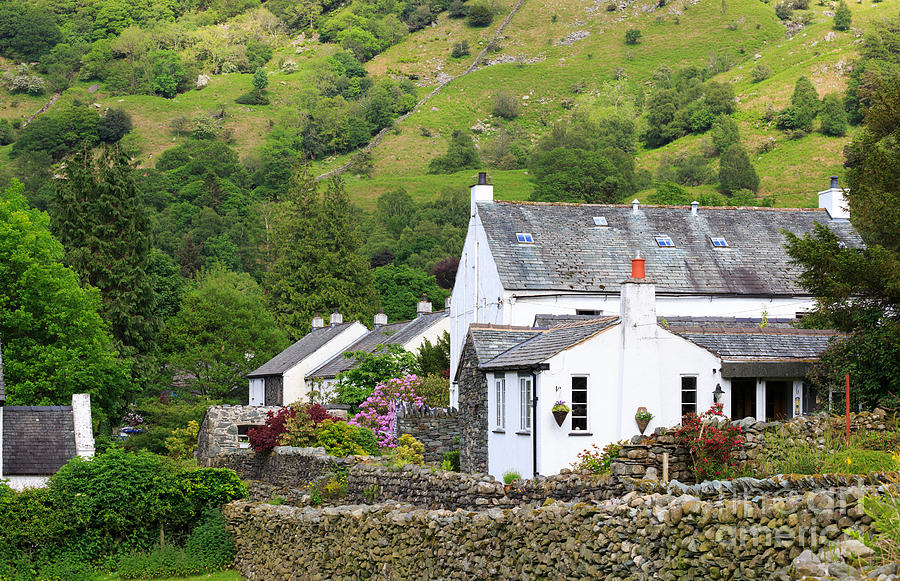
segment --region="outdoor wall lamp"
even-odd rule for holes
[[[717,384],[715,390],[713,391],[714,403],[720,403],[721,399],[724,394],[725,393],[720,384]]]

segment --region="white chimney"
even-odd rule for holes
[[[374,316],[374,326],[377,327],[386,325],[388,321],[386,314],[380,309]]]
[[[819,208],[825,208],[832,220],[849,220],[850,216],[849,206],[844,195],[844,190],[838,186],[838,176],[831,176],[830,181],[830,188],[818,193],[819,199]]]
[[[322,317],[321,317],[319,313],[315,313],[313,318],[311,324],[312,329],[318,329],[324,327],[324,321]]]
[[[451,305],[451,296],[447,296],[445,300],[445,304],[444,306],[445,310],[446,310],[450,309]]]
[[[94,456],[95,449],[92,428],[90,394],[73,394],[72,399],[73,425],[74,430],[75,450],[76,455],[83,458],[90,458]]]
[[[697,215],[698,213],[699,202],[698,201],[695,201],[691,202],[691,214],[693,215]]]
[[[649,279],[645,278],[645,267],[644,260],[637,255],[632,261],[632,276],[621,283],[620,314],[622,322],[627,331],[631,332],[638,336],[652,335],[656,327],[655,290],[655,284]]]
[[[635,198],[632,202],[632,207],[633,213],[637,213],[639,210],[639,200]]]
[[[427,296],[423,295],[422,299],[418,302],[417,307],[417,316],[430,313],[432,312],[432,303],[428,300]]]
[[[493,186],[487,183],[487,172],[479,172],[478,175],[477,183],[470,187],[471,202],[470,203],[470,215],[474,215],[476,210],[476,202],[493,202]]]
[[[343,319],[342,314],[336,308],[330,317],[330,326],[335,326],[343,323]]]

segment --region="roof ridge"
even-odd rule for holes
[[[584,326],[595,324],[602,322],[608,322],[619,318],[619,315],[607,315],[609,316],[597,317],[592,319],[566,322],[547,328],[548,331],[552,331],[562,329],[567,329]]]
[[[633,204],[585,204],[570,202],[543,202],[523,200],[496,200],[492,202],[478,202],[485,204],[497,204],[518,205],[539,206],[588,207],[611,208],[631,208]],[[779,211],[813,212],[826,211],[824,208],[799,208],[793,207],[789,208],[775,207],[749,206],[708,206],[700,205],[698,209],[715,210],[746,210]],[[640,203],[640,208],[650,208],[681,209],[690,210],[692,205],[668,205]]]
[[[836,330],[826,329],[773,328],[743,328],[711,327],[707,328],[671,326],[666,329],[673,332],[691,333],[696,334],[716,334],[720,335],[735,334],[739,334],[748,335],[752,334],[761,335],[800,335],[817,336],[815,335],[830,336],[840,335],[844,334]]]
[[[550,329],[545,329],[528,326],[505,325],[488,323],[470,323],[470,329],[499,330],[522,331],[529,331],[537,333],[543,333],[548,331]]]

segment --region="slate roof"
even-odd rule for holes
[[[788,361],[797,360],[817,360],[834,337],[839,336],[837,332],[828,330],[800,329],[782,325],[771,325],[764,328],[744,325],[736,321],[723,323],[713,320],[705,323],[678,327],[669,326],[668,330],[714,353],[724,360]]]
[[[54,473],[69,460],[75,456],[75,445],[72,406],[5,406],[3,410],[3,464],[2,471],[4,476],[13,475],[49,475]]]
[[[590,321],[565,324],[543,330],[532,337],[518,344],[479,366],[482,369],[511,369],[529,367],[543,362],[564,350],[572,347],[610,327],[616,325],[619,321],[619,316],[596,318]]]
[[[424,332],[441,319],[449,316],[449,311],[444,310],[431,313],[423,314],[413,320],[389,324],[369,331],[346,349],[307,374],[306,378],[333,378],[339,373],[353,368],[356,364],[355,359],[343,356],[347,352],[364,351],[371,354],[381,345],[395,344],[402,345]]]
[[[280,375],[322,347],[352,325],[354,323],[345,323],[336,325],[314,329],[309,333],[258,368],[247,375],[248,378]]]
[[[534,321],[534,327],[543,328],[549,328],[571,323],[576,322],[583,322],[596,319],[601,315],[577,315],[566,314],[562,315],[544,314],[536,314]]]
[[[630,263],[637,249],[646,260],[647,276],[657,283],[657,293],[682,294],[724,294],[782,296],[804,296],[808,293],[796,283],[800,271],[785,253],[782,229],[799,235],[811,231],[815,222],[825,224],[849,247],[861,247],[863,242],[848,221],[831,221],[825,209],[785,209],[729,207],[701,207],[696,215],[692,215],[689,207],[641,205],[636,213],[630,205],[591,205],[552,203],[495,201],[478,203],[478,210],[505,290],[541,290],[619,293],[619,283],[630,275]],[[663,249],[657,245],[654,236],[659,234],[669,235],[676,246]],[[517,232],[532,233],[534,244],[519,244],[516,239]],[[728,248],[713,248],[709,237],[726,237]],[[595,226],[593,216],[604,216],[609,227]]]
[[[485,324],[470,324],[470,331],[479,365],[487,362],[513,347],[543,332],[540,328],[520,327]]]

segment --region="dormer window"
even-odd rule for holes
[[[675,247],[675,245],[671,238],[667,235],[659,235],[655,237],[656,244],[660,247]]]
[[[711,241],[713,246],[719,248],[725,248],[729,246],[725,238],[721,237],[711,237]]]
[[[593,219],[595,226],[608,226],[608,222],[606,217],[604,216],[594,216]]]
[[[533,244],[534,242],[533,237],[531,233],[527,233],[521,232],[523,233],[516,233],[516,236],[518,243],[527,244]]]

